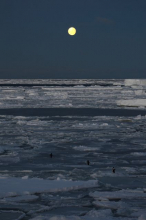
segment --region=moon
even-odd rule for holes
[[[74,35],[76,34],[76,29],[74,27],[70,27],[68,30],[68,34],[73,36]]]

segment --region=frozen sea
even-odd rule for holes
[[[146,80],[134,79],[116,80],[37,80],[0,80],[0,220],[146,220]],[[114,166],[116,170],[115,174],[111,171]],[[52,159],[50,156],[51,152],[53,155]],[[86,165],[88,159],[90,164]]]

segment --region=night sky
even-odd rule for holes
[[[0,78],[69,78],[94,78],[98,79],[105,78],[146,78],[146,0],[0,0]],[[68,35],[68,28],[72,26],[78,31],[75,36]]]

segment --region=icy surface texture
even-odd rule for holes
[[[0,219],[5,220],[96,220],[146,220],[146,116],[141,115],[124,117],[112,116],[28,116],[0,115]],[[112,108],[119,108],[117,104],[118,100],[128,100],[145,99],[145,82],[136,80],[112,80],[106,81],[100,80],[60,81],[42,81],[36,80],[32,81],[18,80],[22,84],[50,84],[50,86],[45,85],[32,87],[33,86],[19,86],[10,87],[9,83],[15,83],[17,81],[3,80],[0,95],[1,108],[35,107],[53,107],[62,108],[62,106],[69,108],[73,107],[77,108],[81,106],[95,108],[100,107],[107,108],[112,106]],[[126,104],[123,108],[139,108],[142,103],[136,107],[131,107]],[[111,172],[114,166],[116,170],[115,173]]]
[[[85,117],[32,117],[8,116],[0,115],[0,122],[1,133],[0,138],[0,163],[1,167],[0,172],[0,197],[1,211],[0,215],[4,220],[13,213],[14,219],[22,216],[24,220],[35,219],[106,219],[107,216],[106,211],[111,210],[109,219],[142,219],[145,214],[146,202],[146,175],[145,171],[146,161],[145,157],[146,153],[146,145],[145,141],[146,133],[146,117],[142,116],[130,117],[111,117],[107,116]],[[116,172],[112,173],[112,166],[116,167]],[[49,157],[52,152],[53,158]],[[86,164],[89,159],[90,165]],[[88,214],[92,212],[93,217]]]
[[[54,108],[52,107],[58,108],[62,107],[73,108],[71,107],[78,108],[84,107],[93,108],[140,108],[142,109],[146,107],[146,80],[49,80],[0,80],[0,108]]]

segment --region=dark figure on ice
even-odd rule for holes
[[[90,163],[88,159],[87,161],[87,165],[90,165]]]
[[[113,166],[112,172],[115,173],[115,168]]]
[[[52,152],[50,155],[51,159],[53,156]]]

